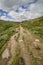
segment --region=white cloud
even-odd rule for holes
[[[10,11],[8,15],[12,17],[13,18],[15,18],[15,20],[19,21],[32,19],[36,18],[41,16],[41,14],[33,11],[26,11],[25,9],[19,8],[19,12],[18,13],[14,11]]]
[[[6,16],[1,16],[1,20],[7,20]]]
[[[12,19],[5,17],[7,16],[2,16],[1,15],[0,20],[11,21],[15,21]]]

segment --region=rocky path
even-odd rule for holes
[[[16,52],[15,51],[18,45],[20,46],[21,53],[20,53],[23,58],[25,62],[25,65],[32,65],[31,60],[32,62],[31,58],[32,59],[30,55],[27,53],[31,51],[33,55],[35,57],[41,59],[41,55],[39,54],[43,54],[42,49],[43,51],[43,45],[40,41],[40,40],[34,37],[29,31],[24,29],[24,28],[20,26],[19,29],[19,31],[12,36],[8,42],[8,45],[4,52],[3,51],[2,58],[9,58],[8,60],[9,60],[7,63],[7,65],[11,65],[13,61],[13,57],[14,59],[16,55]],[[42,50],[39,52],[36,50],[37,46]],[[28,47],[29,49],[30,51],[28,51]],[[17,37],[16,39],[14,38]],[[18,34],[19,34],[19,35],[18,36]],[[23,40],[23,38],[24,38],[24,39]],[[6,55],[5,56],[5,54],[6,54]],[[10,58],[9,57],[10,55]]]
[[[25,46],[25,44],[23,40],[23,29],[20,25],[20,35],[19,40],[19,44],[21,48],[21,52],[22,56],[23,57],[25,61],[25,65],[30,65],[30,55],[29,57],[28,52]]]

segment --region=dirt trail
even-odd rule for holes
[[[20,26],[20,31],[19,44],[21,48],[21,52],[23,59],[24,57],[25,63],[27,65],[31,65],[32,63],[31,64],[32,60],[32,57],[27,53],[31,53],[32,51],[32,56],[41,60],[43,55],[43,51],[42,53],[43,49],[43,45],[39,39],[38,38],[34,38],[36,37],[34,36],[27,30],[23,29],[24,28]],[[42,50],[40,50],[36,49],[38,48]],[[24,36],[24,41],[23,39]],[[27,44],[27,48],[26,46]],[[25,45],[25,43],[26,43],[26,44]],[[29,50],[28,51],[28,49],[29,49]],[[36,60],[36,62],[37,62],[37,61]],[[40,62],[40,61],[39,60],[39,62]]]
[[[13,35],[9,41],[8,44],[8,46],[11,57],[9,60],[8,64],[6,65],[11,65],[13,61],[13,57],[14,58],[16,54],[15,49],[16,51],[17,44],[15,40],[14,41],[14,36],[16,35]]]
[[[16,36],[19,34],[17,33],[14,35],[13,35],[9,41],[8,46],[9,49],[11,54],[11,58],[9,62],[8,61],[8,65],[12,65],[10,64],[12,63],[14,58],[15,58],[16,54],[16,49],[18,45],[18,44],[15,39],[15,35]]]
[[[21,49],[21,54],[24,59],[25,63],[25,65],[30,65],[31,61],[30,63],[30,56],[28,54],[27,48],[25,46],[23,39],[23,29],[20,25],[20,30],[19,31],[20,35],[17,43],[16,40],[13,38],[17,35],[16,34],[12,36],[8,44],[8,48],[10,48],[10,51],[13,57],[11,58],[9,62],[8,61],[8,65],[12,65],[10,64],[13,62],[13,58],[14,56],[15,58],[15,53],[16,55],[15,51],[17,44],[18,43]]]
[[[21,48],[21,54],[25,61],[25,63],[26,65],[30,65],[30,55],[29,57],[28,52],[24,44],[23,39],[23,29],[20,25],[20,35],[19,40],[19,44]]]
[[[7,64],[7,65],[11,65],[13,61],[13,58],[16,56],[16,53],[15,50],[16,50],[17,45],[19,45],[21,49],[21,56],[24,58],[24,61],[25,61],[25,65],[32,65],[32,63],[31,63],[31,56],[28,54],[29,51],[28,51],[28,47],[30,49],[30,51],[32,51],[33,54],[36,57],[40,58],[40,53],[42,53],[42,51],[39,52],[35,48],[38,45],[41,48],[41,50],[43,50],[43,44],[40,44],[40,40],[34,37],[28,30],[23,29],[23,27],[20,26],[20,28],[19,31],[16,34],[11,37],[10,40],[8,41],[8,46],[7,47],[9,49],[9,53],[10,53],[10,58]],[[15,37],[18,37],[17,39],[18,39],[18,41],[15,39]],[[20,33],[19,37],[18,37],[18,33]],[[24,40],[23,40],[23,37],[24,37]],[[27,44],[27,42],[29,43]],[[25,43],[26,42],[26,44]],[[26,46],[27,45],[27,46]]]

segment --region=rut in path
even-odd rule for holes
[[[18,42],[19,40],[19,44],[21,48],[21,54],[25,61],[25,65],[30,65],[31,61],[30,63],[30,55],[29,57],[28,52],[24,44],[23,39],[23,29],[20,25],[20,36]]]
[[[10,49],[11,57],[10,62],[9,60],[7,65],[11,65],[13,61],[13,56],[14,58],[16,54],[15,50],[17,46],[17,44],[15,40],[14,39],[14,35],[13,35],[10,40],[8,44],[8,48]]]

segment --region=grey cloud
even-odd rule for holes
[[[21,1],[19,0],[20,1],[14,0],[8,0],[10,1],[6,0],[4,2],[4,6],[9,7],[14,7],[12,6],[17,5],[21,3]]]
[[[2,6],[3,10],[4,8],[8,9],[7,8],[9,9],[15,7],[17,7],[21,5],[25,5],[29,3],[31,3],[31,4],[36,2],[36,3],[40,4],[38,3],[43,3],[43,0],[0,0],[0,9]]]
[[[1,3],[3,7],[12,8],[13,6],[17,6],[24,5],[28,3],[35,1],[33,0],[0,0],[0,4]]]
[[[43,4],[40,3],[40,4],[37,3],[33,5],[35,6],[31,9],[31,6],[30,9],[33,13],[34,12],[40,13],[43,14]],[[37,6],[36,7],[36,5],[37,5]]]
[[[41,3],[43,3],[43,0],[39,0],[36,2],[40,4]]]

